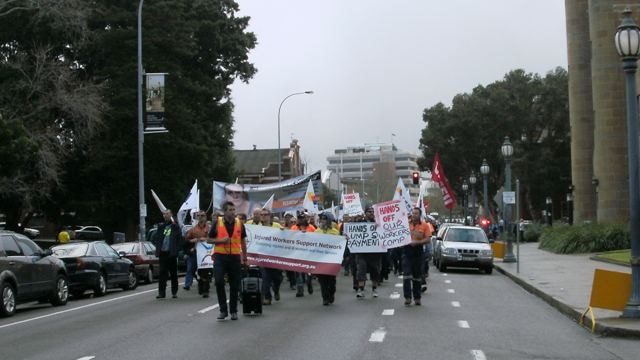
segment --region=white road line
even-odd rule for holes
[[[398,275],[397,278],[402,279],[403,279],[404,276],[402,275]]]
[[[150,290],[146,290],[141,292],[122,296],[98,302],[81,306],[75,308],[64,310],[49,314],[40,316],[11,323],[0,326],[0,329],[12,326],[29,322],[46,318],[62,314],[79,310],[119,300],[144,294],[151,292],[158,292],[157,288],[155,288]]]
[[[471,353],[475,360],[486,360],[486,357],[482,350],[471,350]]]
[[[452,281],[450,280],[445,280],[444,282],[447,284],[451,284]]]
[[[442,273],[442,276],[448,276],[448,274],[446,273]]]
[[[448,294],[449,293],[453,293],[451,294],[455,293],[455,289],[447,289]]]
[[[460,302],[456,301],[452,301],[451,304],[454,307],[460,307],[460,305],[461,307]]]
[[[384,311],[383,309],[382,315],[389,316],[394,315],[395,310],[393,309],[385,309]]]
[[[470,328],[470,327],[467,321],[462,320],[457,322],[459,327],[462,328]]]
[[[370,337],[369,342],[383,342],[384,339],[386,334],[386,331],[384,327],[381,327],[372,333]]]
[[[393,292],[390,296],[391,299],[398,299],[400,298],[400,294],[397,292]]]
[[[215,309],[219,307],[219,304],[214,304],[216,305],[210,306],[208,307],[198,311],[198,313],[203,314],[207,312]]]
[[[95,356],[86,356],[82,357],[77,359],[78,360],[90,360],[95,359]]]
[[[395,287],[403,287],[403,283],[397,283],[396,282]]]

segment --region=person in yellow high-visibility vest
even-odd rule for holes
[[[57,238],[58,243],[63,244],[65,244],[69,242],[70,240],[70,235],[67,229],[65,228],[64,228],[58,233]]]
[[[246,231],[244,226],[239,219],[236,218],[236,210],[235,205],[231,202],[226,202],[222,204],[223,216],[218,218],[216,222],[211,226],[208,236],[209,238],[208,242],[214,244],[214,273],[215,285],[220,309],[220,313],[217,320],[225,320],[231,313],[231,320],[238,320],[238,296],[240,288],[241,278],[241,265],[246,262]],[[228,307],[225,286],[225,275],[227,275],[230,287],[230,299]]]

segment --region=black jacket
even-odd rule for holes
[[[158,228],[154,235],[153,242],[156,248],[156,255],[159,257],[164,239],[164,231],[166,227],[171,227],[171,232],[169,250],[169,256],[177,256],[180,248],[182,244],[182,238],[181,231],[178,225],[174,223],[163,223],[158,225]]]

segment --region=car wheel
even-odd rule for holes
[[[440,261],[439,264],[438,268],[440,272],[444,272],[446,271],[447,267],[444,263]]]
[[[489,266],[484,269],[485,274],[489,275],[490,274],[492,273],[493,267],[491,266]]]
[[[107,284],[105,276],[103,272],[100,272],[98,278],[96,286],[94,289],[94,296],[103,296],[106,294],[107,288]]]
[[[153,282],[153,268],[150,266],[149,265],[147,272],[145,280],[146,283],[149,284]]]
[[[136,288],[138,284],[138,278],[135,269],[130,269],[129,272],[128,277],[128,281],[123,287],[122,285],[123,290],[132,290]]]
[[[63,274],[59,274],[56,280],[56,287],[50,299],[51,305],[58,306],[65,305],[67,302],[69,294],[67,278]]]
[[[12,316],[15,312],[16,308],[16,296],[15,291],[12,285],[7,282],[3,282],[0,288],[0,294],[2,297],[2,302],[0,305],[0,314],[4,317]]]

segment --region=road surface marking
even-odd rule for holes
[[[462,328],[470,328],[470,327],[467,321],[464,321],[462,320],[457,322],[459,327]]]
[[[157,288],[152,289],[136,293],[118,297],[106,300],[69,309],[60,311],[45,315],[40,316],[11,323],[0,326],[0,329],[12,326],[29,322],[46,318],[62,314],[79,310],[111,302],[121,300],[127,298],[132,297],[151,292],[157,292]]]
[[[384,311],[383,309],[382,315],[384,315],[389,316],[394,315],[395,310],[393,309],[385,309]]]
[[[219,307],[219,304],[214,304],[216,305],[210,306],[208,307],[198,311],[198,313],[203,314],[207,312],[215,309]]]
[[[471,350],[471,353],[475,360],[486,360],[486,357],[482,350]]]
[[[447,284],[451,284],[452,281],[450,280],[445,280],[444,282]]]
[[[453,293],[451,294],[455,293],[455,289],[447,289],[448,294],[449,293]]]
[[[397,283],[396,282],[395,287],[403,287],[403,283]]]
[[[461,307],[460,302],[456,301],[452,301],[451,304],[454,307],[460,307],[460,305]]]
[[[405,276],[401,275],[396,276],[400,279],[404,279],[402,278]]]
[[[372,333],[370,337],[369,342],[383,342],[386,332],[384,327],[381,327]]]
[[[400,298],[400,294],[397,292],[393,292],[390,296],[391,299],[398,299]]]
[[[443,273],[442,276],[448,276],[448,274],[447,273]]]
[[[82,357],[77,359],[78,360],[90,360],[95,359],[95,356],[86,356]]]

